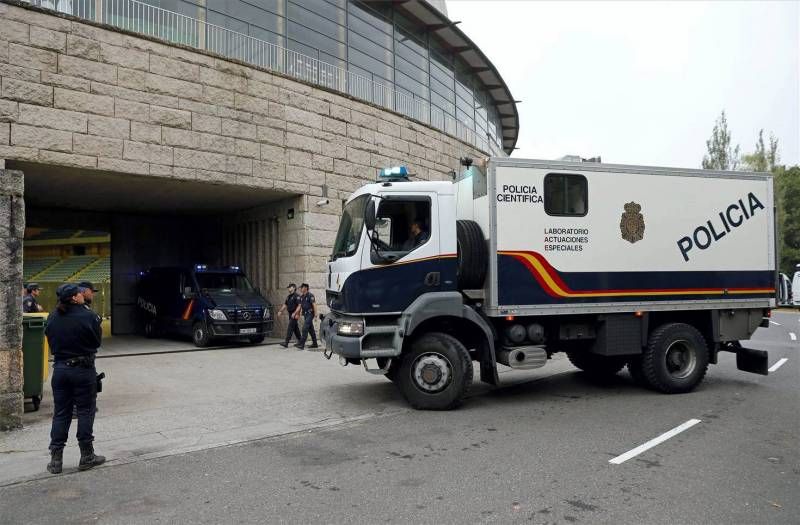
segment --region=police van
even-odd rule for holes
[[[479,366],[481,381],[498,385],[498,364],[518,370],[543,367],[555,352],[564,352],[575,366],[594,376],[612,376],[626,367],[636,382],[666,394],[693,391],[721,352],[735,352],[739,370],[767,375],[767,353],[742,346],[759,326],[767,326],[770,309],[776,306],[776,257],[772,175],[764,173],[731,172],[503,158],[491,158],[476,162],[462,158],[463,172],[453,181],[411,181],[405,168],[384,169],[378,181],[358,189],[346,202],[328,268],[326,301],[331,312],[322,319],[321,332],[328,357],[337,354],[342,365],[358,364],[395,382],[411,406],[423,409],[450,409],[460,404],[473,379],[473,363]]]
[[[260,343],[272,332],[273,322],[272,306],[251,283],[243,271],[237,266],[210,268],[206,265],[200,264],[191,267],[155,267],[139,275],[137,303],[144,333],[148,337],[157,337],[161,335],[179,335],[190,336],[197,347],[207,347],[215,339],[224,340],[245,339],[254,344]]]

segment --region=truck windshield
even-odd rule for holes
[[[201,290],[218,291],[227,291],[240,290],[251,291],[253,288],[246,276],[240,274],[226,273],[204,273],[196,273],[198,284]]]
[[[334,260],[340,257],[348,257],[354,255],[358,248],[360,241],[363,227],[365,207],[370,197],[369,195],[362,195],[353,200],[344,207],[341,220],[333,249],[332,258]]]

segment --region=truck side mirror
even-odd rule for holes
[[[377,214],[375,201],[372,199],[370,199],[367,204],[365,211],[364,222],[366,226],[368,232],[372,232],[376,225],[376,214]]]

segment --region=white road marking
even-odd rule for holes
[[[795,333],[794,332],[790,332],[789,335],[791,340],[793,341],[797,340],[797,337]]]
[[[781,326],[781,324],[777,322],[770,320],[769,322],[774,325],[779,326]]]
[[[777,371],[780,367],[788,361],[788,359],[786,358],[781,358],[780,360],[776,362],[773,366],[768,369],[768,372],[773,372]]]
[[[684,431],[701,422],[699,419],[691,419],[686,422],[635,448],[610,460],[609,463],[616,464],[620,464],[658,445]]]

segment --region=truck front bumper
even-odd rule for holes
[[[360,317],[353,317],[331,312],[323,317],[320,326],[320,336],[328,351],[345,358],[357,360],[384,357],[394,357],[400,355],[402,347],[402,342],[399,327],[395,324],[386,324],[376,325]],[[364,334],[360,336],[339,335],[339,324],[345,322],[364,322]]]

